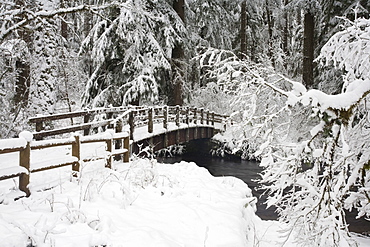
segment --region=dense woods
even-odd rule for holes
[[[345,242],[352,244],[344,217],[344,209],[357,209],[360,217],[370,217],[370,143],[368,102],[370,90],[370,23],[369,19],[370,2],[366,0],[124,0],[71,0],[2,0],[0,5],[0,100],[2,104],[0,119],[1,138],[11,137],[28,128],[27,118],[35,115],[71,111],[84,107],[135,105],[195,105],[231,115],[235,127],[223,138],[224,148],[217,151],[235,153],[245,158],[257,158],[265,168],[262,179],[270,197],[268,205],[276,205],[281,219],[298,232],[297,241],[318,246],[332,246]]]

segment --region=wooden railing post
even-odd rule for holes
[[[193,120],[194,124],[197,124],[197,108],[194,108],[193,113],[194,111],[194,122]]]
[[[190,122],[189,118],[190,116],[190,111],[189,107],[186,107],[186,118],[185,122],[188,126]]]
[[[84,114],[84,121],[85,125],[87,123],[89,123],[90,119],[91,114],[90,116],[90,114],[86,114],[85,116]],[[85,129],[84,132],[84,136],[86,136],[90,134],[90,127],[89,129]]]
[[[204,122],[204,110],[202,107],[200,111],[201,117],[200,123],[203,124]]]
[[[211,121],[213,126],[215,125],[215,114],[216,113],[212,112],[212,117]]]
[[[24,167],[27,171],[27,173],[22,173],[19,177],[19,189],[25,193],[27,197],[30,195],[30,191],[28,187],[29,183],[30,171],[30,157],[31,153],[30,142],[27,142],[26,148],[20,151],[19,163],[20,161],[20,166]]]
[[[130,139],[129,137],[125,137],[124,140],[124,148],[128,150],[124,155],[123,158],[123,162],[129,162],[130,150]]]
[[[44,130],[44,125],[43,121],[39,121],[41,122],[36,122],[36,132],[42,132],[40,131]],[[41,140],[44,138],[36,136],[35,139],[36,140]]]
[[[107,120],[109,120],[113,119],[113,113],[111,112],[107,113],[106,114]],[[109,125],[108,123],[107,129],[113,129],[114,127],[114,126],[111,122]]]
[[[72,143],[72,156],[76,157],[78,160],[77,162],[72,165],[73,176],[76,177],[77,177],[80,170],[81,154],[81,144],[80,137],[81,136],[77,135],[75,137],[75,141],[76,142]]]
[[[130,139],[133,140],[134,128],[135,127],[134,118],[135,118],[134,111],[130,111],[129,115],[129,119],[128,123],[129,121],[130,131]]]
[[[151,106],[148,110],[148,131],[149,133],[153,133],[153,109]]]
[[[209,122],[210,114],[208,110],[206,112],[206,117],[207,115],[206,120],[206,124],[209,125]]]
[[[176,126],[179,127],[180,127],[180,107],[178,104],[176,107],[176,111],[175,109],[176,113],[176,120],[175,118]]]
[[[167,129],[168,127],[168,106],[164,106],[163,109],[163,117],[164,115],[163,124],[163,128]]]
[[[116,126],[115,131],[116,133],[120,133],[122,132],[123,124],[122,119],[120,119],[116,122]],[[119,139],[115,141],[115,149],[121,149],[123,140],[121,139]],[[117,155],[113,158],[116,160],[120,160],[121,159],[121,155]]]
[[[112,138],[107,140],[106,141],[107,148],[107,152],[111,153],[110,154],[107,159],[105,167],[107,168],[111,168],[113,163],[113,156],[111,154],[113,151],[113,135]]]

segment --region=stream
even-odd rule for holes
[[[182,161],[195,162],[200,167],[204,167],[214,176],[233,176],[245,181],[251,189],[254,196],[258,198],[257,209],[256,213],[262,220],[276,220],[278,216],[275,212],[275,208],[271,207],[267,209],[265,204],[266,200],[266,196],[260,196],[264,192],[256,189],[260,186],[255,180],[259,178],[259,174],[262,170],[257,161],[253,161],[241,160],[239,157],[233,156],[226,158],[212,157],[209,152],[212,145],[208,139],[202,139],[198,140],[194,140],[187,144],[186,148],[186,152],[181,155],[170,157],[158,157],[157,160],[162,163],[171,163],[171,164]],[[356,212],[347,213],[347,221],[350,231],[369,235],[370,231],[370,222],[363,219],[355,219],[356,215]]]

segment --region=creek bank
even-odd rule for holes
[[[214,176],[234,176],[244,181],[252,191],[253,195],[258,199],[256,214],[263,220],[277,220],[278,216],[275,211],[275,207],[266,208],[265,201],[266,203],[266,197],[261,190],[258,190],[259,185],[257,181],[259,179],[259,175],[262,171],[262,169],[259,165],[258,161],[252,160],[243,160],[239,157],[227,153],[224,158],[216,157],[211,155],[211,150],[214,150],[218,144],[213,142],[209,139],[197,139],[199,140],[194,140],[186,144],[183,149],[183,153],[170,157],[158,157],[157,160],[164,163],[176,163],[181,161],[194,162],[199,166],[205,168]],[[350,231],[370,236],[370,222],[362,218],[356,219],[357,211],[353,211],[351,212],[346,212],[346,217]]]

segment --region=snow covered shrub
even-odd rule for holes
[[[280,148],[270,142],[260,147],[260,151],[263,155],[261,165],[266,168],[262,176],[262,181],[268,184],[263,187],[269,191],[268,205],[277,205],[280,219],[288,223],[298,243],[305,245],[322,246],[338,246],[344,244],[352,245],[353,243],[349,237],[344,209],[358,208],[359,217],[364,216],[368,218],[370,214],[369,185],[369,165],[370,160],[368,103],[370,91],[369,65],[370,45],[368,38],[370,34],[370,20],[358,19],[347,29],[334,35],[323,48],[319,59],[327,63],[332,62],[339,69],[346,71],[342,93],[337,95],[328,95],[318,90],[307,91],[301,87],[300,91],[280,91],[286,98],[286,107],[301,105],[312,112],[312,116],[320,121],[316,126],[312,126],[310,131],[311,137],[299,141],[290,148]],[[299,84],[292,82],[293,86]]]
[[[323,48],[319,61],[334,64],[338,70],[345,71],[342,93],[335,95],[330,95],[314,89],[308,91],[302,84],[276,74],[271,70],[259,68],[255,65],[247,66],[240,73],[246,75],[245,80],[233,85],[235,89],[233,105],[235,112],[232,116],[237,121],[221,139],[227,140],[229,148],[234,152],[242,152],[244,157],[261,157],[261,164],[265,169],[262,175],[262,181],[269,196],[267,204],[277,206],[280,220],[287,223],[287,238],[293,236],[298,244],[312,246],[344,246],[354,244],[349,235],[345,217],[345,209],[357,208],[360,217],[370,218],[370,168],[370,135],[369,128],[370,124],[368,100],[370,92],[369,62],[370,50],[370,21],[365,19],[357,19],[346,30],[336,33]]]
[[[193,104],[219,112],[230,114],[232,125],[228,127],[226,134],[215,137],[222,143],[227,143],[222,149],[215,152],[218,153],[231,153],[239,155],[243,158],[256,158],[255,153],[260,145],[266,142],[266,136],[270,136],[270,142],[295,142],[307,135],[304,131],[299,132],[295,131],[300,125],[307,126],[304,123],[312,121],[309,117],[309,112],[300,106],[285,106],[286,96],[281,94],[281,90],[289,90],[294,88],[287,78],[278,74],[271,68],[267,68],[263,65],[254,63],[248,60],[241,60],[232,52],[210,48],[206,48],[201,54],[196,57],[200,65],[200,87],[192,101]],[[295,115],[291,119],[290,115]]]
[[[199,53],[194,59],[199,65],[199,83],[196,84],[195,92],[190,104],[209,109],[213,111],[228,114],[233,113],[233,109],[228,102],[237,94],[236,89],[241,82],[245,80],[245,74],[241,71],[247,67],[232,51],[204,47],[199,49]]]

